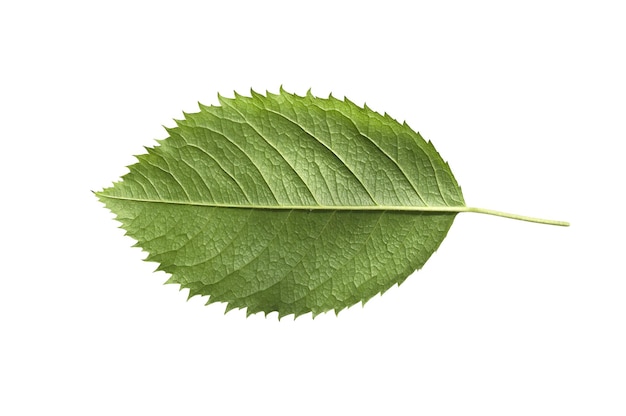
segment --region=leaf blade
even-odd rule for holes
[[[202,107],[199,113],[187,114],[158,146],[141,155],[121,181],[97,194],[101,201],[116,214],[126,230],[162,269],[172,275],[169,281],[190,289],[190,296],[207,295],[210,302],[227,302],[227,309],[246,307],[249,313],[278,311],[279,316],[337,311],[370,298],[405,280],[411,272],[422,267],[446,236],[459,208],[464,208],[463,197],[451,171],[432,146],[405,125],[344,100],[297,96],[282,91],[278,94],[263,96],[254,92],[251,97],[220,98],[220,106]],[[442,209],[449,212],[423,212]]]

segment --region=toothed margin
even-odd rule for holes
[[[274,94],[266,90],[265,95],[250,89],[250,96],[244,96],[233,90],[234,98],[228,98],[218,93],[217,97],[220,105],[212,105],[208,106],[198,102],[198,113],[183,112],[183,120],[172,119],[178,127],[185,126],[192,120],[194,115],[217,108],[238,100],[276,98],[283,96],[293,97],[299,99],[312,99],[333,102],[344,103],[353,108],[366,111],[370,117],[380,117],[387,121],[395,122],[410,134],[414,134],[423,141],[440,157],[431,141],[424,140],[419,132],[413,131],[406,121],[400,123],[386,112],[382,114],[373,110],[365,102],[361,108],[346,97],[339,99],[329,93],[328,98],[315,97],[310,87],[303,96],[287,92],[281,84],[278,94]],[[265,317],[274,312],[278,313],[278,319],[293,315],[294,319],[310,313],[313,319],[318,316],[333,311],[337,317],[341,311],[348,309],[360,303],[363,306],[375,296],[381,296],[394,286],[400,286],[416,270],[414,270],[399,281],[391,283],[388,287],[383,287],[380,291],[349,305],[343,305],[339,307],[325,310],[312,310],[288,312],[279,309],[263,310],[254,310],[250,307],[240,307],[226,301],[219,301],[208,295],[174,280],[172,273],[164,284],[179,284],[179,291],[189,289],[187,301],[196,296],[207,297],[206,305],[217,303],[225,304],[225,314],[234,309],[244,309],[247,317],[263,312]],[[140,245],[139,241],[134,239],[123,226],[124,222],[115,212],[110,209],[104,199],[109,198],[102,193],[124,180],[120,179],[98,192],[92,191],[98,199],[114,216],[114,220],[120,223],[119,227],[125,231],[124,236],[128,236],[136,242],[131,247],[137,247],[147,254],[144,261],[158,264],[155,271],[165,271],[161,263],[151,260],[152,255]],[[149,155],[156,154],[155,149],[168,138],[155,140],[158,146],[144,146],[146,153],[134,156],[137,161],[125,168],[129,169],[143,160]],[[166,132],[170,135],[176,132],[176,128],[170,128],[162,125]],[[454,184],[460,191],[460,187],[453,176]],[[449,163],[441,159],[444,164],[449,167]]]

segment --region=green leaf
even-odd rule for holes
[[[96,194],[148,256],[146,260],[160,263],[158,268],[172,275],[168,281],[189,289],[189,296],[208,295],[208,303],[227,302],[227,310],[246,307],[248,314],[277,311],[280,316],[343,310],[403,282],[413,271],[420,269],[444,239],[457,213],[471,211],[560,225],[567,224],[466,207],[460,189],[450,169],[432,145],[406,125],[346,100],[315,98],[309,92],[304,98],[283,91],[265,96],[252,92],[251,97],[219,98],[220,106],[201,106],[199,113],[189,114],[168,132],[170,136],[142,155],[120,182]]]

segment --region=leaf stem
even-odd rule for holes
[[[551,225],[568,227],[570,225],[569,222],[553,220],[531,217],[499,211],[481,208],[470,207],[466,207],[462,212],[471,212],[501,217],[530,222]]]

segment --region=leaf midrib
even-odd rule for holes
[[[238,204],[226,204],[186,201],[164,200],[158,200],[128,197],[107,195],[102,192],[93,192],[100,198],[105,198],[138,202],[207,207],[220,208],[247,209],[270,210],[292,210],[315,211],[367,211],[372,212],[389,211],[423,213],[448,213],[452,214],[464,212],[470,212],[495,216],[529,222],[560,226],[569,226],[568,222],[525,216],[488,209],[482,208],[462,206],[398,206],[376,205],[363,206],[349,205],[270,205]]]
[[[326,211],[402,211],[425,212],[463,212],[469,209],[465,206],[401,206],[379,205],[274,205],[252,204],[227,204],[211,202],[200,202],[173,200],[138,198],[109,195],[100,192],[95,192],[96,195],[101,198],[105,198],[138,202],[180,205],[209,207],[272,210],[304,210],[311,211],[315,210]]]

